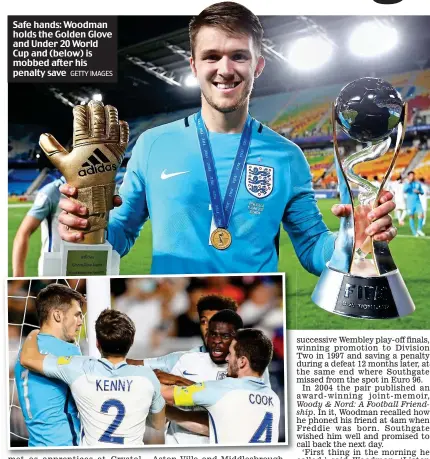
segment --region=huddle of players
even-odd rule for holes
[[[95,323],[97,345],[102,358],[81,356],[75,338],[82,324],[82,306],[85,300],[81,294],[62,285],[51,284],[40,292],[35,301],[41,328],[30,333],[24,343],[15,367],[15,373],[19,399],[29,433],[29,446],[87,446],[142,445],[147,424],[156,431],[157,443],[186,444],[277,443],[281,403],[278,396],[271,390],[267,370],[273,351],[272,343],[260,330],[244,329],[240,316],[236,313],[237,305],[233,300],[215,295],[204,296],[199,302],[198,308],[203,345],[185,352],[176,352],[163,357],[139,361],[125,360],[134,339],[135,326],[128,316],[116,310],[104,310]]]

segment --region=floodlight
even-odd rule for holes
[[[374,20],[360,24],[352,33],[349,40],[349,46],[352,53],[360,57],[375,57],[386,53],[395,48],[398,42],[398,33],[395,28],[378,20]]]
[[[329,61],[333,51],[333,47],[329,40],[320,35],[316,35],[312,36],[309,36],[298,39],[293,43],[288,52],[288,60],[291,66],[299,70],[307,71],[316,69],[322,66]]]

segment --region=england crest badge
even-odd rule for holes
[[[221,380],[227,378],[227,371],[218,371],[216,380]]]
[[[273,189],[273,181],[274,169],[268,166],[251,164],[247,164],[246,173],[246,188],[249,193],[259,199],[265,198],[270,195]]]

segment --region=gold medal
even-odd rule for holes
[[[219,250],[225,250],[231,245],[232,239],[230,232],[227,229],[223,228],[216,228],[212,233],[210,239],[213,246],[214,247]]]

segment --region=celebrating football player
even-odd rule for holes
[[[265,61],[261,53],[263,32],[259,19],[245,7],[232,1],[212,4],[190,22],[191,69],[201,88],[201,110],[186,118],[145,131],[136,142],[120,192],[122,204],[112,212],[107,229],[107,239],[122,257],[129,252],[149,215],[152,222],[153,244],[152,273],[161,274],[171,273],[262,272],[277,272],[279,232],[281,222],[289,235],[302,265],[310,272],[320,275],[334,250],[335,235],[326,228],[316,204],[309,167],[301,149],[292,142],[263,125],[249,114],[249,101],[255,79],[263,72]],[[59,204],[64,211],[60,216],[60,234],[64,240],[74,242],[83,240],[83,229],[89,229],[88,209],[75,201],[65,199]],[[378,241],[389,241],[397,234],[389,215],[394,208],[391,192],[381,194],[379,206],[369,212],[369,223],[366,234]],[[340,217],[351,213],[351,207],[339,205],[333,208],[333,213]],[[60,190],[67,196],[76,198],[77,188],[65,184]],[[97,113],[103,113],[99,106]]]
[[[66,384],[59,380],[51,379],[31,371],[23,366],[18,358],[15,367],[15,374],[19,401],[25,421],[29,435],[29,446],[36,447],[71,446],[77,446],[79,442],[80,426],[76,405]],[[56,356],[81,356],[80,348],[74,343],[83,321],[81,309],[86,299],[78,292],[61,284],[51,284],[40,291],[36,299],[36,308],[40,325],[40,332],[33,341],[35,346],[41,353]]]
[[[51,354],[46,355],[40,354],[36,341],[38,330],[31,332],[24,343],[20,356],[20,364],[29,370],[40,373],[51,378],[57,378],[68,385],[75,401],[82,421],[83,429],[82,446],[99,446],[142,445],[147,419],[153,428],[163,432],[165,421],[165,403],[160,394],[160,384],[152,370],[148,367],[127,365],[125,358],[134,340],[135,326],[128,316],[116,310],[104,310],[95,323],[97,346],[103,358],[99,359],[85,356],[71,356],[67,354],[57,357]]]
[[[228,377],[222,380],[214,381],[207,381],[186,387],[162,385],[162,394],[168,404],[184,407],[202,406],[209,412],[209,421],[210,443],[228,444],[259,443],[277,443],[280,414],[280,401],[277,395],[264,383],[262,376],[272,358],[273,348],[271,341],[261,331],[253,329],[243,329],[237,331],[229,347],[229,353],[226,359],[228,363]],[[197,422],[194,416],[193,420]]]

